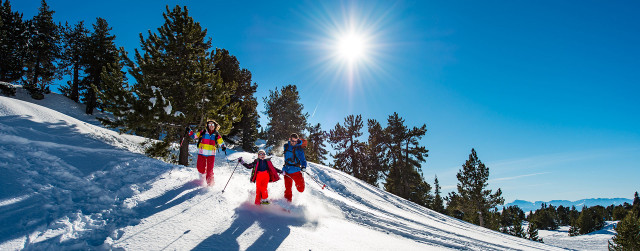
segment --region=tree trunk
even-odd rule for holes
[[[479,223],[481,227],[485,227],[484,224],[483,214],[481,210],[479,213]]]
[[[78,88],[79,82],[79,68],[80,66],[78,62],[74,63],[74,65],[73,80],[71,90],[71,99],[77,103],[79,102],[79,92]]]
[[[88,90],[87,97],[86,110],[86,114],[93,114],[93,110],[95,107],[95,93],[92,87],[90,86]]]
[[[181,140],[181,144],[180,148],[179,157],[178,163],[179,165],[188,166],[189,156],[189,144],[190,138],[186,135],[182,135]]]

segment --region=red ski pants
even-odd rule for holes
[[[206,180],[208,185],[212,185],[213,181],[213,169],[215,161],[215,156],[208,156],[198,155],[197,162],[197,168],[199,172],[199,173],[204,174],[206,173]]]
[[[267,171],[261,171],[256,173],[256,194],[255,203],[256,205],[260,204],[262,199],[267,199],[268,197],[268,191],[267,189],[270,177]]]
[[[287,201],[291,202],[292,198],[292,185],[294,181],[295,183],[296,188],[299,192],[303,192],[305,188],[305,184],[304,179],[302,175],[302,172],[295,172],[297,173],[285,174],[284,180],[285,184],[285,189],[284,196]]]

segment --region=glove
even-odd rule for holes
[[[241,163],[243,163],[243,160],[241,156],[239,159],[238,157],[238,162]]]
[[[301,166],[301,171],[304,172],[306,172],[306,168],[304,165],[302,168]]]

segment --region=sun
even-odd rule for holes
[[[363,59],[366,55],[367,49],[367,45],[365,40],[362,35],[350,33],[340,37],[337,41],[336,50],[337,48],[337,55],[341,58],[349,62],[354,62],[358,60]]]
[[[396,29],[394,6],[387,8],[369,4],[360,6],[356,1],[333,4],[325,4],[305,6],[299,14],[308,22],[310,29],[301,30],[301,34],[304,39],[295,43],[308,50],[308,54],[312,59],[306,68],[315,72],[316,81],[328,82],[334,84],[336,88],[346,87],[346,91],[349,95],[363,91],[375,90],[372,83],[378,81],[382,78],[390,78],[388,70],[394,68],[388,63],[394,61],[392,52],[396,47],[397,36],[390,36],[396,33]]]

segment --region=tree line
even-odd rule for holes
[[[140,34],[140,50],[136,49],[132,59],[123,48],[115,46],[115,38],[106,19],[98,17],[90,30],[83,21],[73,24],[54,23],[53,17],[54,11],[42,0],[38,14],[29,20],[23,20],[23,14],[12,10],[10,1],[0,1],[0,54],[4,55],[0,63],[0,81],[21,84],[34,99],[43,99],[44,95],[51,92],[50,87],[54,81],[66,77],[70,80],[58,89],[61,93],[74,101],[86,105],[86,114],[92,114],[95,109],[108,115],[98,118],[104,125],[123,132],[161,140],[147,149],[147,154],[161,157],[170,155],[168,149],[172,142],[180,142],[180,153],[176,161],[185,166],[188,162],[188,138],[182,133],[187,126],[202,125],[207,118],[218,120],[222,127],[221,132],[230,143],[238,145],[249,151],[254,150],[259,128],[256,96],[257,83],[252,82],[251,72],[241,67],[236,57],[227,50],[219,48],[214,49],[205,29],[189,15],[186,7],[166,8],[164,25],[144,36]],[[15,96],[15,90],[12,86],[2,85],[2,93]]]
[[[501,222],[501,226],[500,231],[516,236],[526,238],[527,233],[532,234],[537,237],[537,230],[557,230],[561,226],[569,226],[569,236],[575,236],[587,234],[602,229],[605,225],[605,221],[620,221],[615,227],[616,234],[609,243],[609,250],[636,250],[640,248],[640,199],[636,191],[632,204],[626,203],[619,205],[611,205],[606,207],[598,205],[590,207],[584,206],[579,212],[575,206],[569,207],[548,205],[543,203],[540,208],[534,211],[530,211],[526,216],[522,209],[516,206],[505,207],[500,214]],[[526,232],[522,226],[523,221],[528,221],[528,228]]]

